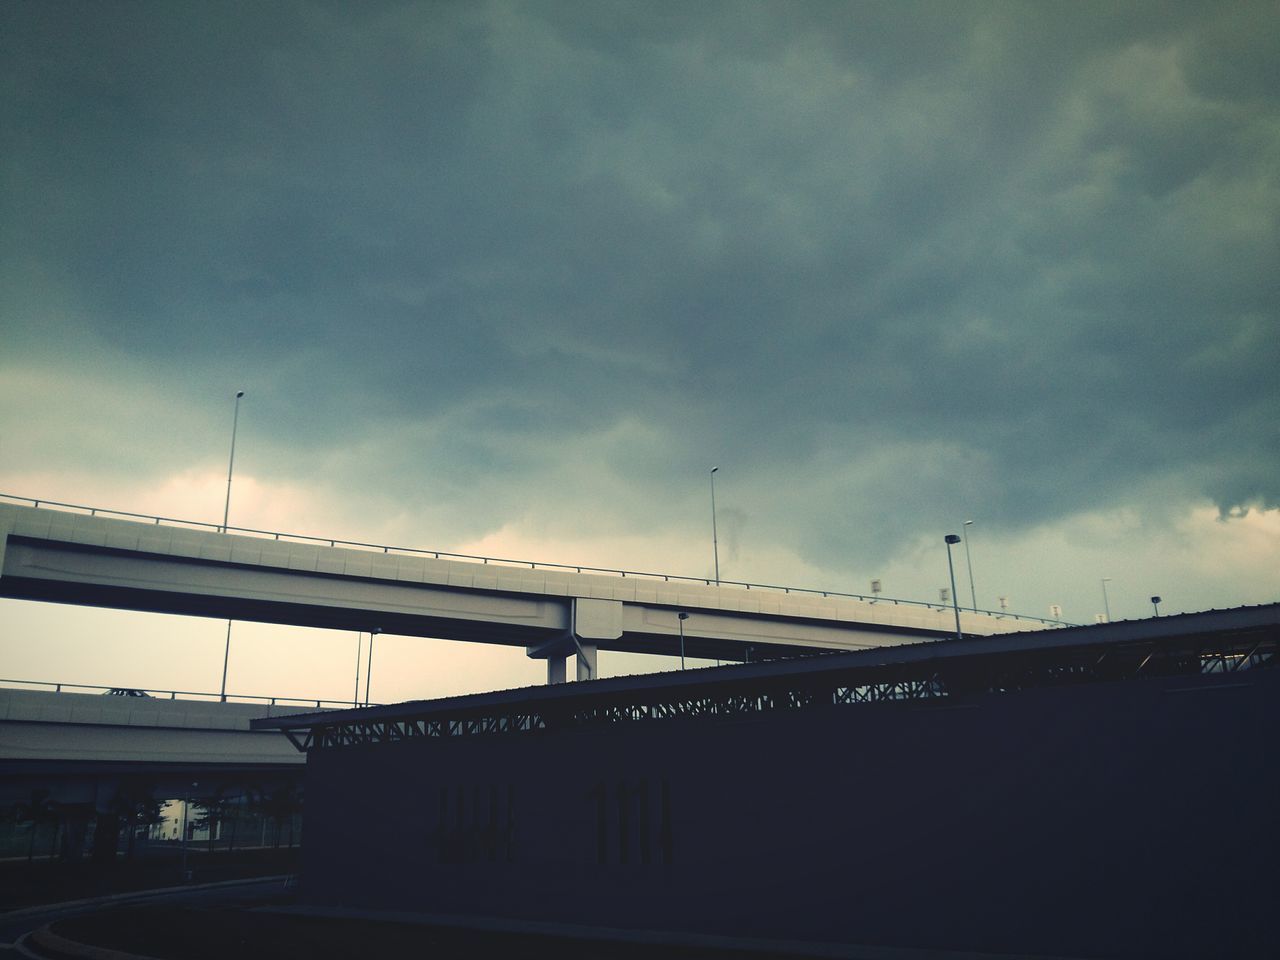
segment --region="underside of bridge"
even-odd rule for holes
[[[579,678],[594,678],[596,650],[739,661],[791,657],[953,636],[951,612],[928,606],[865,603],[810,591],[758,590],[707,583],[605,576],[388,554],[144,524],[0,504],[0,597],[150,612],[521,646],[531,657],[547,659],[549,681],[563,679],[565,657],[576,657]],[[977,632],[1008,631],[1016,623],[965,612],[963,624]]]
[[[37,832],[45,836],[39,845],[46,857],[53,846],[64,859],[76,859],[90,846],[96,858],[111,859],[118,844],[134,836],[132,829],[146,826],[145,815],[163,801],[194,799],[210,810],[235,803],[265,808],[270,800],[283,808],[299,798],[304,765],[296,752],[276,736],[250,731],[250,720],[298,710],[278,705],[139,697],[119,697],[39,690],[2,688],[0,692],[0,821],[28,832],[27,852],[35,852]]]

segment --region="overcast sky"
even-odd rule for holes
[[[1149,616],[1154,593],[1168,613],[1280,600],[1280,74],[1276,3],[548,3],[86,3],[8,0],[0,15],[0,492],[209,521],[221,520],[235,390],[243,389],[230,520],[243,526],[449,550],[706,576],[712,569],[709,469],[716,474],[722,577],[865,593],[874,576],[891,596],[933,599],[948,579],[942,535],[968,527],[977,604],[1093,622],[1108,583],[1113,619]],[[1,602],[2,677],[217,689],[224,625]],[[243,626],[233,649],[232,689],[309,696],[350,696],[352,636]],[[517,651],[381,638],[382,700],[537,681],[542,669]]]

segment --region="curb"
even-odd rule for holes
[[[696,950],[716,950],[744,957],[761,954],[818,960],[1014,960],[1080,960],[1085,959],[1037,954],[999,954],[961,949],[883,946],[833,942],[759,938],[675,930],[621,928],[553,921],[540,921],[478,915],[435,914],[405,911],[303,905],[299,906],[253,908],[258,912],[325,919],[356,919],[387,923],[433,926],[486,933],[527,934],[579,941],[654,947],[654,956],[660,956],[664,948],[690,948]]]
[[[52,932],[49,924],[31,932],[24,940],[28,940],[38,948],[49,951],[59,956],[74,958],[78,960],[159,960],[153,957],[129,953],[113,949],[93,946],[68,939]]]
[[[166,894],[275,881],[286,884],[296,875],[286,874],[246,878],[196,884],[186,884],[132,891],[98,897],[52,903],[22,908],[17,910],[0,913],[0,922],[6,922],[51,911],[74,910],[101,905],[113,905],[137,899],[146,899]]]

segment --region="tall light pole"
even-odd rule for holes
[[[715,475],[719,468],[718,466],[712,468],[710,472],[711,500],[713,528],[713,556],[714,560],[715,580],[718,587],[720,579],[718,560],[718,542],[716,516],[715,491]]]
[[[237,430],[238,426],[238,411],[241,399],[244,395],[244,390],[236,392],[233,420],[226,496],[224,506],[224,518],[221,532],[226,533],[229,516],[229,507]],[[229,648],[231,636],[232,621],[228,618],[224,651],[224,662],[220,692],[220,702],[226,702],[226,682],[229,659]]]
[[[353,706],[359,706],[359,680],[361,661],[361,657],[363,650],[362,644],[363,640],[363,631],[358,631],[358,640],[354,686],[353,695]]]
[[[184,792],[181,833],[181,863],[180,870],[182,882],[190,880],[187,869],[187,835],[188,811],[193,793],[198,787],[198,782],[192,782],[190,789]]]
[[[220,691],[220,702],[226,702],[226,684],[229,660],[229,648],[231,636],[232,621],[228,618],[224,648],[224,661]]]
[[[370,633],[370,646],[368,652],[368,661],[366,669],[366,686],[364,703],[367,707],[370,701],[369,697],[372,661],[374,644],[374,638],[381,632],[381,628],[374,628]]]
[[[678,619],[680,641],[681,663],[681,670],[685,671],[685,650],[684,627],[684,623],[689,617],[688,612],[679,612]]]
[[[954,570],[951,548],[954,544],[960,542],[961,538],[954,534],[947,534],[944,539],[947,547],[948,564],[950,577],[952,602],[955,619],[956,639],[961,639],[962,635],[960,623],[958,603],[956,596]]]
[[[245,395],[242,389],[235,394],[235,402],[228,471],[227,488],[224,509],[224,519],[222,527],[223,532],[226,532],[228,522],[235,449],[237,428],[238,428],[238,411],[241,398]]]
[[[1101,579],[1101,583],[1104,600],[1104,613],[1106,618],[1106,622],[1110,622],[1109,600],[1108,598],[1107,583],[1113,579],[1109,577],[1105,577]]]
[[[971,535],[970,531],[964,530],[964,541],[966,556],[966,566],[970,582],[971,592],[971,607],[976,613],[976,593],[970,555],[969,539]],[[965,520],[962,527],[967,527],[974,524],[974,520]]]

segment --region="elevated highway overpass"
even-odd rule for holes
[[[565,658],[576,655],[578,679],[594,677],[597,650],[676,655],[707,658],[743,660],[849,650],[944,638],[955,634],[953,609],[939,605],[667,576],[506,561],[235,529],[87,510],[51,509],[31,503],[0,503],[0,596],[135,610],[503,644],[524,647],[529,656],[548,660],[548,682],[565,680]],[[1057,625],[1047,621],[978,611],[960,611],[964,634],[987,635]]]
[[[145,785],[148,793],[160,797],[183,797],[195,780],[214,792],[217,786],[250,786],[264,790],[283,782],[295,782],[301,776],[300,756],[280,737],[251,730],[251,722],[315,710],[274,705],[106,696],[76,693],[0,688],[0,807],[29,800],[34,790],[48,791],[49,799],[62,804],[90,804],[104,810],[122,789]]]
[[[64,828],[64,856],[78,860],[90,825],[94,825],[95,857],[115,850],[122,814],[145,800],[247,796],[295,798],[306,765],[284,738],[251,730],[250,723],[313,709],[273,705],[113,696],[0,688],[0,810],[17,805],[52,809]]]

